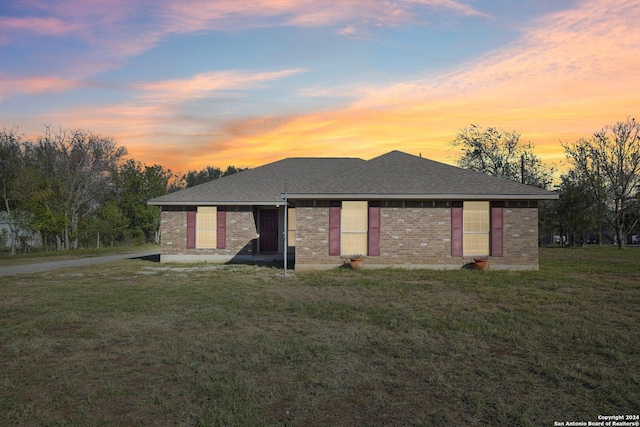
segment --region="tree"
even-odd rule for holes
[[[75,130],[68,133],[61,130],[57,133],[53,133],[50,128],[46,126],[44,135],[38,139],[36,146],[38,161],[42,168],[42,172],[52,180],[50,185],[60,198],[61,203],[57,207],[61,209],[66,221],[64,232],[64,249],[77,248],[78,244],[78,226],[82,218],[97,211],[112,187],[112,180],[113,172],[127,151],[125,147],[119,147],[113,139],[82,130]]]
[[[20,193],[15,191],[23,165],[24,156],[23,143],[22,139],[16,127],[9,129],[3,128],[0,132],[0,191],[2,199],[2,209],[5,213],[6,222],[9,228],[9,239],[11,243],[11,254],[15,254],[19,238],[19,234],[24,217],[24,211],[19,210]]]
[[[129,219],[125,217],[115,200],[112,200],[103,205],[100,210],[92,225],[95,227],[97,234],[96,238],[98,247],[99,247],[101,238],[107,240],[111,247],[116,242],[122,241],[126,235],[130,225]]]
[[[562,235],[567,231],[571,237],[569,243],[584,245],[586,241],[587,234],[600,228],[600,213],[602,210],[590,191],[587,183],[572,171],[561,177],[561,182],[559,186],[559,197],[557,211]]]
[[[615,231],[617,244],[620,249],[624,248],[629,231],[635,228],[635,224],[630,218],[637,217],[636,212],[638,208],[638,194],[640,187],[640,124],[633,118],[628,118],[624,121],[618,122],[612,126],[607,126],[597,132],[589,139],[580,138],[575,144],[563,144],[568,159],[573,166],[576,174],[582,177],[587,184],[594,199],[609,209],[608,219]]]
[[[519,182],[543,188],[549,188],[554,172],[554,168],[545,165],[533,152],[534,147],[531,142],[525,143],[520,143],[520,135],[517,131],[508,132],[492,127],[485,129],[477,125],[472,124],[469,128],[465,128],[461,130],[451,144],[461,149],[461,156],[457,162],[460,167]]]
[[[129,223],[129,232],[132,237],[137,240],[143,239],[147,242],[157,240],[157,234],[160,223],[160,207],[147,205],[147,200],[164,195],[174,184],[176,176],[170,169],[166,169],[159,165],[147,166],[131,158],[119,167],[115,175],[115,179],[117,183],[117,206]]]
[[[234,166],[228,166],[226,170],[224,171],[217,167],[208,166],[200,171],[191,170],[182,176],[182,178],[187,188],[217,179],[243,171],[243,168],[237,168]]]

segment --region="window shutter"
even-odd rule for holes
[[[368,218],[368,256],[380,256],[380,223],[381,209],[378,203],[371,203],[369,207]]]
[[[187,225],[186,248],[188,249],[195,249],[196,243],[196,211],[187,211]]]
[[[503,257],[503,206],[491,206],[491,256],[499,257]]]
[[[329,206],[329,255],[340,255],[341,221],[340,214],[341,210],[340,206]]]
[[[217,243],[216,247],[219,249],[226,249],[226,211],[219,208],[217,212]]]
[[[463,209],[461,205],[462,204],[452,203],[451,212],[451,256],[455,257],[459,257],[463,256]]]

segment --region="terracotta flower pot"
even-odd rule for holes
[[[476,269],[483,271],[489,269],[489,261],[486,259],[474,259],[474,264]]]
[[[355,270],[363,269],[364,267],[364,259],[360,258],[356,259],[350,259],[350,260],[349,264],[351,269],[357,269]]]

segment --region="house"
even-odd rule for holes
[[[491,269],[538,269],[538,201],[559,198],[552,192],[448,165],[397,151],[392,151],[367,161],[356,158],[288,158],[150,200],[148,204],[161,206],[161,261],[166,262],[186,261],[247,262],[269,259],[283,259],[286,239],[288,260],[295,261],[295,270],[337,268],[351,254],[366,254],[366,268],[389,267],[458,269],[478,257],[489,257]]]

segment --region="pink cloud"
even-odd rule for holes
[[[452,0],[401,0],[390,2],[373,0],[349,1],[304,0],[290,1],[256,0],[249,2],[230,0],[211,1],[205,0],[197,0],[190,2],[175,2],[167,3],[163,13],[172,24],[175,31],[191,31],[195,29],[223,29],[232,26],[248,27],[274,25],[267,20],[278,17],[278,24],[298,26],[321,26],[341,24],[392,25],[414,20],[416,7],[429,7],[435,9],[449,11],[459,15],[486,16],[472,7]]]
[[[65,117],[77,117],[81,126],[116,136],[139,161],[162,164],[176,170],[198,169],[208,165],[254,166],[286,156],[356,156],[369,158],[391,149],[399,149],[452,163],[456,156],[449,144],[459,129],[472,123],[520,131],[523,139],[534,142],[538,154],[546,160],[559,162],[564,156],[559,141],[571,141],[638,112],[640,87],[637,71],[640,67],[640,34],[635,23],[640,22],[640,7],[632,0],[594,0],[583,2],[573,9],[549,15],[522,29],[520,39],[505,47],[438,76],[429,75],[384,86],[368,83],[336,88],[318,87],[300,91],[303,95],[333,97],[337,92],[355,100],[348,106],[315,113],[237,119],[220,124],[176,114],[168,102],[147,102],[194,99],[217,90],[242,90],[301,71],[295,69],[268,73],[230,72],[206,73],[187,79],[139,84],[141,97],[132,104],[88,111],[65,112]],[[232,15],[240,8],[263,7],[262,2],[240,5],[219,2],[201,7],[219,8],[217,16],[212,10],[187,15],[194,25],[212,25],[205,17]],[[263,16],[295,15],[299,2],[272,2],[259,12]],[[327,18],[318,14],[316,23]],[[338,2],[336,8],[350,9]]]
[[[40,35],[63,35],[73,31],[75,26],[56,18],[24,17],[4,17],[0,16],[0,38],[8,39],[8,33],[23,32],[27,32]]]
[[[271,72],[258,72],[252,73],[241,70],[234,70],[204,73],[196,75],[188,79],[175,79],[158,82],[141,83],[134,86],[142,92],[142,98],[153,101],[182,101],[202,98],[210,96],[213,91],[240,90],[246,90],[254,88],[264,82],[280,79],[306,71],[302,69],[291,69]]]
[[[66,79],[53,76],[27,77],[22,78],[18,77],[9,77],[0,75],[0,101],[6,96],[10,94],[22,93],[33,94],[48,92],[62,92],[79,87],[83,84],[76,80],[70,79]]]
[[[366,27],[397,25],[415,20],[419,8],[426,7],[459,15],[483,16],[481,12],[454,0],[399,0],[392,2],[373,0],[352,1],[348,0],[257,0],[249,1],[227,0],[200,0],[184,1],[162,0],[30,0],[23,4],[36,11],[37,16],[27,16],[20,18],[4,18],[8,25],[0,26],[0,42],[9,42],[19,35],[7,29],[19,28],[23,31],[29,30],[38,35],[74,35],[87,44],[88,50],[84,57],[73,64],[69,71],[76,78],[85,78],[110,69],[117,68],[122,61],[150,49],[171,34],[185,34],[201,31],[221,31],[283,25],[307,27],[328,26],[339,26],[353,29],[341,32],[347,37],[363,37]]]

